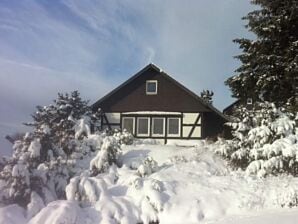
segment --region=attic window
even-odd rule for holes
[[[157,80],[147,80],[146,83],[146,94],[149,95],[156,95],[157,93]]]
[[[247,105],[252,105],[252,98],[247,98]]]

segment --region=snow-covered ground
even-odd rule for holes
[[[215,154],[216,144],[208,144],[203,141],[199,141],[194,144],[181,144],[181,142],[174,142],[170,145],[148,144],[138,144],[122,147],[123,151],[121,158],[122,168],[112,167],[109,173],[91,177],[82,173],[81,177],[73,178],[67,188],[67,200],[56,201],[49,203],[46,207],[41,209],[39,205],[31,207],[38,209],[34,212],[29,213],[16,205],[0,208],[0,224],[40,223],[45,224],[82,224],[105,223],[130,223],[158,221],[163,224],[168,223],[216,223],[220,224],[235,223],[245,224],[250,223],[295,223],[298,218],[298,209],[289,209],[293,203],[297,203],[298,193],[298,178],[288,176],[270,177],[260,179],[254,176],[248,176],[242,171],[232,172],[228,167],[225,161]],[[81,197],[81,202],[77,201],[78,193]]]
[[[238,215],[227,217],[224,218],[219,220],[207,222],[209,224],[279,224],[283,223],[288,224],[295,224],[297,223],[298,213],[298,209],[283,209],[281,210],[275,210],[251,212],[246,214]]]

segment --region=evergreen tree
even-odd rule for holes
[[[49,199],[49,195],[54,198],[63,198],[65,194],[65,187],[68,181],[80,168],[75,168],[77,162],[85,156],[87,157],[94,153],[97,142],[90,142],[83,137],[90,134],[90,126],[95,126],[100,117],[98,112],[93,113],[91,109],[88,105],[88,102],[81,99],[78,92],[75,91],[70,94],[58,94],[58,98],[51,105],[42,107],[38,105],[36,113],[32,115],[34,121],[26,124],[33,127],[32,133],[28,133],[14,143],[14,150],[12,158],[0,165],[4,168],[0,173],[0,180],[6,183],[0,186],[0,191],[6,192],[2,198],[0,193],[0,201],[7,203],[17,203],[23,206],[27,205],[34,192]]]
[[[273,102],[278,106],[289,106],[293,111],[297,110],[297,96],[296,99],[298,80],[297,82],[298,72],[298,0],[252,0],[252,4],[259,6],[260,8],[250,13],[242,19],[248,20],[247,28],[256,35],[256,40],[251,40],[243,38],[234,40],[238,44],[244,53],[235,57],[240,60],[242,64],[236,71],[236,75],[228,79],[226,83],[231,89],[234,97],[239,98],[244,100],[249,97],[257,101],[262,100]]]
[[[288,173],[297,176],[298,174],[298,160],[296,155],[297,151],[298,141],[297,117],[293,114],[288,112],[283,108],[278,108],[272,103],[264,102],[266,103],[255,103],[255,107],[248,109],[244,106],[241,106],[236,109],[236,113],[238,117],[235,117],[233,122],[227,123],[231,128],[234,138],[219,147],[218,152],[230,160],[231,165],[236,168],[240,168],[245,169],[248,174],[257,174],[261,176],[265,176],[269,174]]]
[[[72,144],[75,137],[75,128],[74,130],[75,121],[81,118],[85,115],[91,116],[92,112],[90,107],[88,105],[88,101],[82,100],[78,92],[79,91],[74,91],[69,94],[68,93],[64,94],[58,93],[58,96],[54,103],[48,106],[37,106],[37,110],[35,114],[32,115],[33,121],[32,123],[27,123],[26,125],[34,127],[34,135],[36,138],[40,138],[42,145],[43,150],[42,153],[42,157],[44,160],[47,156],[48,150],[53,150],[53,153],[57,155],[61,150],[68,155],[74,150],[74,145]]]

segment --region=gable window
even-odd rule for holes
[[[146,83],[146,94],[149,95],[156,95],[157,93],[157,80],[147,80]]]
[[[142,137],[142,136],[144,137],[149,136],[149,118],[147,117],[140,117],[138,118],[137,119],[137,135]]]
[[[168,130],[167,133],[169,137],[179,137],[180,135],[180,118],[168,118],[168,128],[167,126]]]
[[[125,117],[123,118],[122,119],[122,127],[123,131],[125,129],[132,134],[134,134],[135,121],[133,117]]]
[[[165,132],[165,118],[152,118],[152,136],[164,136]]]

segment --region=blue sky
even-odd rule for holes
[[[2,137],[6,134],[12,133],[18,130],[25,130],[20,123],[30,120],[30,115],[35,109],[35,105],[47,105],[55,98],[58,92],[68,92],[75,89],[79,90],[84,98],[93,102],[151,62],[157,65],[180,82],[198,94],[204,89],[210,89],[215,92],[214,99],[215,106],[222,109],[233,101],[228,88],[224,84],[224,80],[231,76],[239,64],[233,57],[240,52],[237,45],[231,41],[238,37],[251,37],[244,27],[245,22],[240,19],[253,9],[248,0],[191,0],[185,1],[173,0],[43,0],[0,0],[0,7],[0,151],[4,155],[9,145]]]

